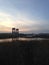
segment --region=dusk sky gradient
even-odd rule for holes
[[[3,32],[11,32],[12,27],[19,28],[20,32],[23,33],[49,33],[49,0],[0,0],[0,33]]]

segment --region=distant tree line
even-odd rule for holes
[[[38,34],[32,35],[31,33],[32,37],[30,38],[49,38],[49,34]],[[0,33],[0,39],[8,38],[12,38],[13,36],[12,33]],[[23,33],[19,34],[18,38],[19,37],[26,37],[27,39],[27,34],[21,34]],[[17,37],[15,36],[13,37],[15,38]],[[28,36],[28,38],[29,38],[29,37]]]
[[[11,38],[12,36],[12,34],[10,33],[0,33],[0,37],[1,39],[4,38]]]

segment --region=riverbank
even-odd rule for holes
[[[5,65],[49,65],[49,40],[47,41],[48,40],[39,41],[35,40],[37,41],[33,40],[35,41],[18,41],[8,42],[0,43],[0,65],[4,64]]]

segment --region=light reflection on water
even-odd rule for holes
[[[41,38],[10,38],[8,39],[0,39],[0,42],[10,42],[19,40],[22,41],[28,41],[39,40],[39,41],[42,40],[49,40],[49,39]]]

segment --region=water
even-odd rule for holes
[[[39,40],[37,41],[44,40],[49,40],[49,39],[43,38],[12,38],[14,39],[10,38],[8,39],[0,39],[0,43],[3,42],[10,42],[19,40],[20,41],[28,41]]]

